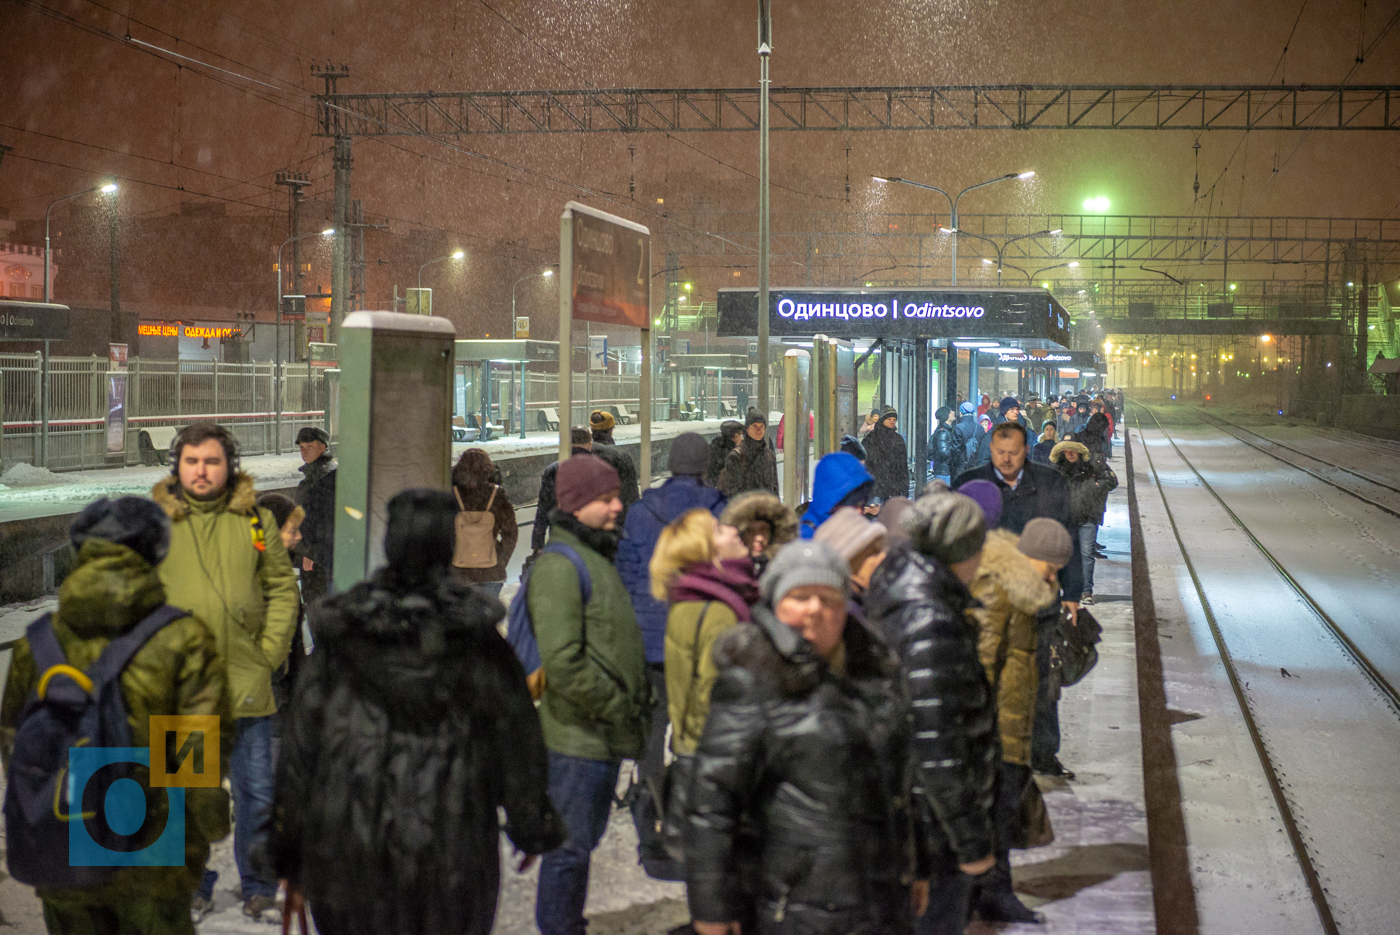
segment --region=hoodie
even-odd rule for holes
[[[813,497],[808,509],[801,519],[801,539],[811,539],[818,525],[826,520],[848,495],[864,485],[874,483],[873,477],[853,455],[845,452],[836,452],[824,456],[817,464],[813,478]]]

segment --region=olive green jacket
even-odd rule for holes
[[[979,625],[979,658],[997,697],[997,720],[1002,742],[1002,759],[1011,764],[1028,765],[1038,679],[1035,660],[1037,644],[1036,614],[1056,601],[1058,587],[1045,581],[1017,547],[1020,538],[1006,530],[993,530],[988,534],[978,572],[969,590],[983,605],[969,611]]]
[[[592,594],[584,606],[577,573],[569,558],[544,551],[531,567],[527,600],[544,674],[544,690],[538,706],[547,749],[579,758],[605,761],[638,758],[642,753],[649,725],[651,703],[643,643],[629,595],[614,565],[568,530],[555,523],[550,528],[550,541],[566,544],[578,552],[590,573]]]
[[[271,511],[257,507],[252,477],[239,472],[232,478],[232,490],[214,501],[198,501],[184,494],[175,475],[157,482],[151,496],[173,520],[169,553],[158,569],[170,604],[192,611],[209,626],[227,670],[228,705],[235,718],[272,715],[276,710],[271,683],[271,673],[287,659],[298,618],[299,597],[293,568]]]
[[[234,740],[234,725],[228,714],[224,669],[210,631],[194,616],[183,617],[159,630],[133,657],[119,678],[134,746],[148,746],[151,715],[218,715],[221,720],[219,746],[207,752],[218,757],[219,777],[226,775],[227,759]],[[129,548],[93,538],[81,546],[76,567],[59,588],[59,608],[52,619],[55,632],[69,664],[86,671],[111,641],[167,602],[156,569]],[[101,888],[79,892],[40,890],[44,899],[75,899],[85,903],[109,904],[174,897],[191,891],[201,881],[211,842],[226,837],[229,829],[228,796],[221,788],[186,788],[186,864],[182,867],[137,867],[120,869]],[[0,715],[0,741],[7,771],[20,715],[41,677],[26,638],[14,644]],[[167,809],[165,791],[157,789],[149,799],[151,811]]]
[[[668,613],[665,637],[665,672],[669,713],[672,728],[671,749],[676,755],[693,755],[701,737],[709,713],[710,693],[719,670],[712,653],[715,640],[738,623],[738,619],[732,608],[722,600],[708,601],[686,601],[672,604]]]

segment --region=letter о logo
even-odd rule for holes
[[[220,719],[214,715],[167,715],[150,717],[149,747],[76,747],[70,748],[67,797],[73,811],[69,824],[69,858],[71,866],[181,866],[185,864],[185,787],[219,787]]]

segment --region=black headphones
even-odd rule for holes
[[[169,453],[170,470],[173,475],[178,475],[179,460],[184,446],[188,444],[198,444],[210,439],[219,440],[228,464],[230,482],[240,469],[239,444],[232,434],[223,426],[207,422],[197,422],[184,427],[170,444]]]

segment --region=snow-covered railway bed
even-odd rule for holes
[[[1193,777],[1183,768],[1182,798],[1204,931],[1208,920],[1242,916],[1265,925],[1240,930],[1365,933],[1391,931],[1400,915],[1400,891],[1393,885],[1400,849],[1400,637],[1394,602],[1400,590],[1400,517],[1324,481],[1197,415],[1174,409],[1164,424],[1148,407],[1134,406],[1131,416],[1142,459],[1138,476],[1156,486],[1138,493],[1146,527],[1149,505],[1162,520],[1152,532],[1154,595],[1169,593],[1182,609],[1184,643],[1163,647],[1165,670],[1169,653],[1198,677],[1167,688],[1173,707],[1216,720],[1174,735],[1179,762],[1194,767],[1221,756],[1223,764]],[[1191,759],[1209,746],[1213,758]]]

